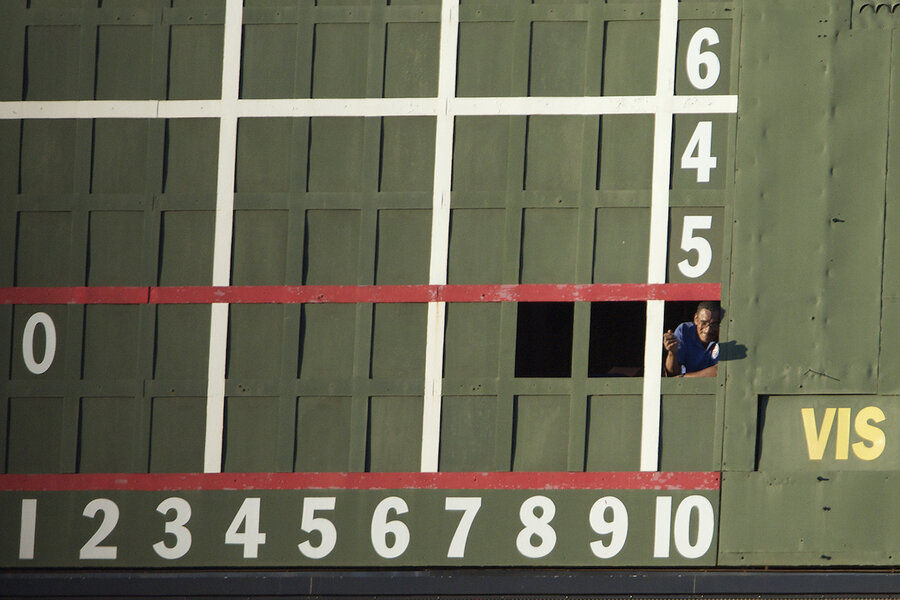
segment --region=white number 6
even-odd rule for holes
[[[687,72],[689,80],[696,89],[703,90],[709,89],[717,82],[720,72],[720,63],[716,54],[709,50],[701,52],[700,47],[705,41],[711,46],[719,43],[719,37],[716,31],[709,27],[702,27],[691,37],[687,51]],[[700,65],[706,65],[706,76],[701,76]]]
[[[712,249],[708,239],[693,235],[694,230],[707,230],[712,228],[712,215],[704,216],[684,216],[681,249],[688,252],[696,249],[698,256],[696,264],[691,264],[687,258],[676,264],[683,275],[690,278],[697,278],[704,274],[711,265],[712,257]]]

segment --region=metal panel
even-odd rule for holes
[[[514,59],[516,24],[512,22],[494,21],[495,22],[461,22],[459,26],[459,50],[457,84],[457,96],[489,97],[513,95],[513,75],[511,65],[516,64]]]
[[[302,321],[300,333],[300,347],[299,374],[301,378],[323,378],[331,380],[341,380],[352,376],[354,372],[354,349],[356,345],[356,322],[357,308],[349,305],[305,305],[302,309]]]
[[[65,472],[64,464],[68,462],[62,457],[70,452],[65,443],[68,436],[63,433],[66,428],[75,426],[71,413],[67,414],[63,398],[10,398],[9,403],[9,432],[6,473],[46,473]]]
[[[225,437],[223,472],[260,472],[279,471],[278,459],[279,451],[277,434],[281,417],[279,409],[281,404],[279,398],[263,397],[230,397],[226,399]]]
[[[363,161],[365,134],[365,118],[320,118],[311,120],[310,126],[308,191],[347,192],[361,191],[367,188],[363,179],[364,171],[358,167]]]
[[[382,154],[380,190],[386,192],[431,192],[433,185],[435,141],[435,120],[427,117],[405,117],[403,118],[384,118],[382,134]],[[430,206],[430,196],[423,200],[423,204]]]
[[[217,121],[212,119],[174,119],[166,121],[165,154],[165,166],[162,191],[167,193],[175,192],[196,194],[215,191],[217,166],[217,152],[219,130]],[[257,165],[250,165],[250,171]]]
[[[293,120],[277,119],[239,119],[238,129],[235,192],[285,192],[291,189],[293,135],[292,130]]]
[[[152,414],[150,444],[150,457],[149,466],[150,472],[176,473],[199,472],[203,470],[203,438],[206,416],[206,399],[202,397],[159,397],[152,399]]]
[[[83,74],[79,68],[81,36],[81,27],[70,25],[31,25],[26,30],[26,73],[24,92],[24,100],[60,100],[81,98]]]
[[[170,43],[168,69],[168,82],[167,97],[171,100],[182,100],[220,97],[221,93],[223,27],[216,25],[187,25],[173,24],[170,29]]]
[[[515,427],[513,445],[512,467],[513,471],[563,471],[567,469],[569,407],[569,399],[564,396],[528,396],[520,395],[515,399]]]
[[[600,122],[600,136],[598,188],[602,190],[650,190],[652,170],[653,128],[653,118],[645,115],[604,115]]]
[[[369,37],[369,25],[362,23],[317,23],[315,29],[315,42],[313,71],[312,98],[357,98],[366,96],[367,72],[367,60]]]
[[[650,215],[648,209],[636,208],[601,207],[596,210],[595,247],[593,261],[593,282],[598,283],[641,283],[645,281],[649,248],[649,229]]]
[[[441,424],[440,471],[468,471],[472,472],[508,470],[510,465],[509,454],[504,455],[499,450],[506,449],[508,442],[498,439],[501,406],[496,396],[444,396],[442,403]]]
[[[585,471],[632,471],[639,468],[640,458],[640,427],[641,397],[637,396],[592,396],[589,400],[589,419],[585,457]]]
[[[29,194],[38,193],[64,193],[74,191],[75,181],[75,163],[73,159],[75,154],[76,124],[75,120],[28,120],[23,123],[21,147],[21,178],[19,184],[19,192]]]
[[[521,267],[521,283],[564,283],[573,281],[577,238],[576,232],[578,214],[575,210],[563,209],[534,209],[524,210]]]
[[[98,26],[96,87],[95,98],[99,100],[120,99],[143,99],[153,97],[151,70],[153,51],[153,28],[149,26],[125,26],[121,25],[107,26]]]
[[[378,472],[400,472],[417,471],[421,453],[422,399],[415,397],[403,397],[385,396],[370,398],[370,404],[367,471]]]
[[[537,21],[532,23],[531,40],[531,53],[529,85],[529,96],[577,96],[585,94],[587,23],[574,21],[547,22]]]
[[[133,119],[126,120],[106,119],[94,121],[94,141],[93,145],[91,191],[95,193],[136,193],[143,192],[147,186],[148,132],[148,121]]]
[[[432,97],[437,95],[438,51],[440,28],[438,23],[388,23],[384,77],[384,97]]]
[[[140,351],[135,341],[141,339],[141,308],[133,306],[85,306],[82,378],[96,380],[121,379],[132,379],[138,376],[138,358]]]
[[[716,418],[715,397],[711,396],[667,395],[663,396],[661,403],[661,435],[660,470],[673,472],[686,471],[704,471],[717,470],[721,468],[716,441]]]
[[[78,471],[85,473],[109,472],[116,473],[146,472],[148,447],[149,425],[144,419],[150,415],[143,414],[143,403],[140,399],[130,398],[82,398],[79,419]]]
[[[596,129],[596,119],[589,117],[565,116],[533,116],[528,118],[525,190],[552,190],[556,192],[581,189],[582,161],[588,160],[592,163],[596,162],[592,157],[583,157],[582,148],[587,130]]]
[[[507,186],[510,130],[514,119],[510,117],[456,117],[455,122],[455,130],[453,164],[453,191],[488,190],[505,190]]]
[[[259,24],[245,24],[243,32],[241,98],[282,98],[293,97],[295,70],[295,60],[270,60],[274,56],[291,57],[295,55],[297,42],[297,25],[282,23],[261,23]]]
[[[655,81],[658,41],[658,22],[650,20],[611,20],[606,23],[605,40],[605,50],[603,60],[603,95],[652,95],[655,91]]]
[[[306,213],[306,225],[303,282],[310,285],[326,285],[355,284],[358,279],[358,272],[360,233],[360,210],[311,210]]]
[[[353,470],[350,460],[352,405],[352,399],[348,397],[298,397],[296,432],[296,452],[293,470],[315,472],[345,472]]]

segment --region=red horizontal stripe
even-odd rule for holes
[[[720,490],[720,472],[521,472],[442,473],[226,473],[204,474],[60,474],[0,475],[0,491],[75,491],[79,490],[136,491],[221,490],[293,490],[316,489],[355,490],[429,489],[438,490]]]
[[[422,303],[439,301],[472,303],[495,302],[645,301],[650,300],[689,301],[719,299],[722,287],[716,283],[684,283],[680,284],[521,284],[499,285],[424,285],[332,286],[231,286],[141,287],[12,287],[0,288],[0,304],[200,304],[223,303],[241,304],[264,303],[276,304],[319,303]]]

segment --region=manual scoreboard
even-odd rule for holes
[[[894,565],[898,544],[879,535],[898,462],[892,430],[900,353],[887,326],[896,310],[896,208],[900,80],[900,7],[872,1],[483,0],[16,0],[0,10],[0,204],[0,532],[0,568],[378,567]],[[663,377],[661,339],[706,300],[722,301],[719,375],[705,379]],[[877,481],[887,493],[868,507],[855,494]]]

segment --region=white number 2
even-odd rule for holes
[[[712,121],[699,121],[687,145],[681,158],[681,169],[697,169],[697,182],[706,183],[710,182],[710,172],[717,167],[717,158],[711,155],[712,131]]]
[[[696,250],[698,255],[697,262],[692,265],[687,258],[676,264],[683,275],[690,278],[697,278],[704,274],[710,267],[712,259],[712,249],[708,240],[702,237],[692,235],[695,230],[707,230],[712,228],[712,215],[704,216],[685,216],[681,242],[681,249],[687,252]]]
[[[98,498],[88,502],[83,511],[83,516],[93,519],[99,511],[103,513],[103,518],[98,528],[92,537],[84,544],[79,553],[79,559],[103,559],[112,560],[117,558],[117,546],[101,546],[100,543],[104,541],[114,529],[119,519],[119,508],[113,501],[106,498]]]

